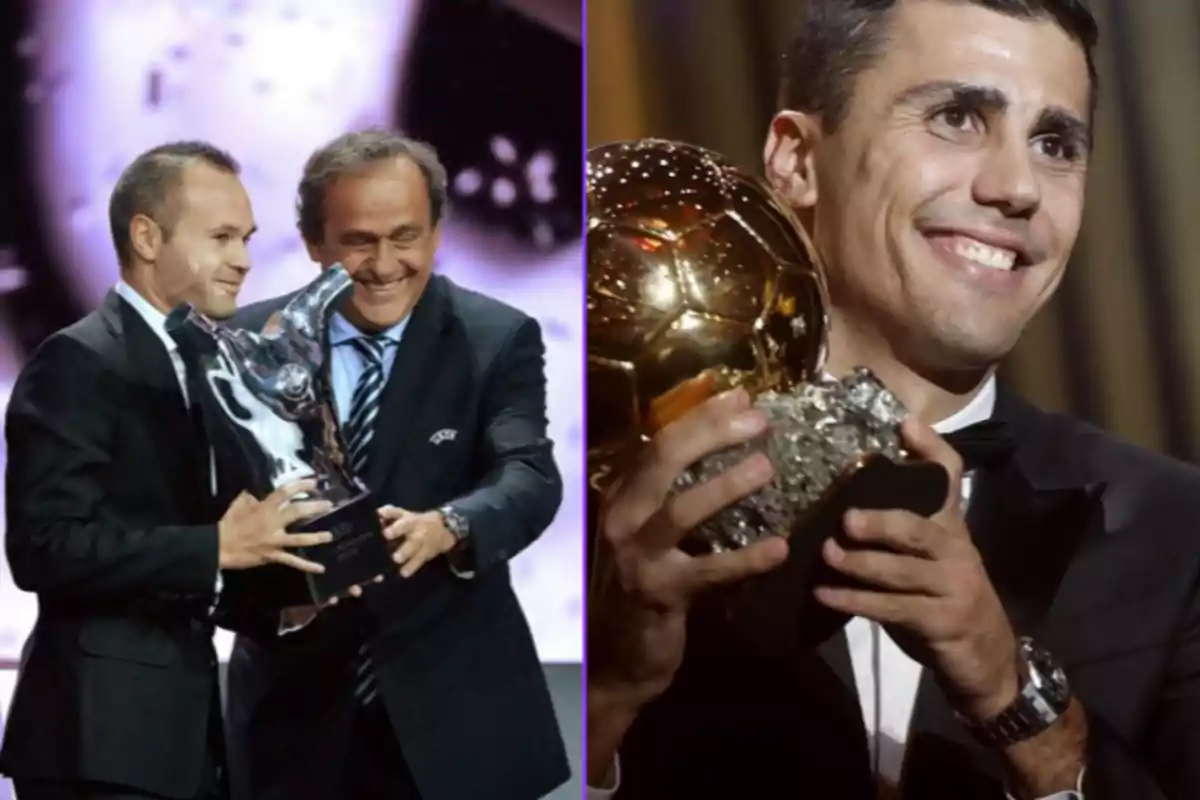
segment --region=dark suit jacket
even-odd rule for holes
[[[235,771],[248,778],[253,799],[333,796],[349,737],[356,648],[366,638],[372,643],[380,690],[395,734],[423,798],[433,800],[485,797],[495,800],[534,800],[567,780],[569,769],[545,680],[528,625],[511,586],[507,561],[536,539],[551,522],[561,502],[561,481],[547,433],[544,349],[537,321],[514,309],[434,275],[413,312],[384,392],[366,478],[378,502],[424,512],[451,501],[470,521],[470,556],[477,574],[470,580],[453,575],[445,558],[435,559],[410,579],[392,578],[362,599],[324,610],[306,629],[284,636],[239,637],[230,666],[228,724]],[[257,330],[289,297],[245,308],[236,323]],[[457,437],[434,444],[430,436],[445,428],[457,430]]]
[[[39,618],[26,646],[0,758],[0,768],[11,777],[111,782],[170,797],[192,797],[198,790],[216,708],[217,676],[209,615],[218,567],[217,511],[212,506],[206,452],[187,412],[170,359],[161,341],[133,308],[111,291],[100,309],[47,339],[37,350],[16,383],[7,412],[7,553],[16,585],[39,596]]]
[[[1189,800],[1200,796],[1200,562],[1200,471],[1124,443],[1073,418],[1043,413],[1001,388],[995,417],[1008,421],[1018,443],[1013,463],[979,473],[968,518],[974,540],[1018,633],[1031,636],[1063,662],[1074,691],[1088,711],[1090,738],[1085,790],[1086,800]],[[852,800],[874,798],[864,729],[844,634],[838,633],[815,653],[784,659],[757,654],[705,608],[693,615],[685,662],[670,690],[640,716],[622,748],[623,781],[618,798],[798,797]],[[912,800],[1002,800],[999,759],[971,740],[926,672],[919,690],[902,780],[903,796]]]

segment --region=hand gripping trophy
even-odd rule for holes
[[[177,343],[188,374],[189,392],[198,392],[207,437],[218,455],[220,470],[237,472],[221,480],[261,498],[283,485],[303,478],[316,480],[315,496],[333,503],[333,512],[298,524],[294,531],[330,531],[333,542],[303,550],[303,556],[326,566],[321,575],[304,575],[307,597],[283,589],[278,605],[326,601],[385,572],[391,558],[370,491],[350,467],[338,422],[327,370],[327,328],[330,315],[353,290],[353,281],[343,266],[337,264],[325,270],[274,316],[261,334],[220,326],[184,303],[169,314],[166,329]]]
[[[712,478],[757,450],[766,453],[776,469],[772,483],[706,521],[683,545],[694,553],[743,547],[765,536],[789,537],[789,558],[781,568],[734,588],[719,606],[749,640],[766,652],[788,652],[823,641],[847,620],[812,601],[813,583],[846,583],[818,557],[823,540],[840,532],[841,517],[848,508],[903,508],[931,516],[946,502],[949,477],[939,464],[909,460],[898,428],[906,412],[897,398],[865,367],[836,378],[823,372],[828,324],[825,279],[814,247],[789,208],[767,184],[736,169],[715,153],[680,142],[649,139],[603,145],[588,153],[588,471],[593,487],[601,489],[629,452],[709,395],[695,391],[700,382],[717,390],[743,385],[769,420],[768,430],[755,441],[712,454],[693,465],[676,481],[675,492]],[[609,575],[600,541],[593,566],[593,592],[603,591]]]

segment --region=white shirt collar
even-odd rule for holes
[[[166,331],[166,315],[156,308],[126,282],[120,279],[114,288],[117,294],[139,313],[148,325],[163,342],[169,353],[177,351],[177,344]]]
[[[364,332],[359,329],[350,322],[339,312],[335,312],[330,318],[329,339],[331,347],[355,340],[363,336]],[[376,334],[390,339],[397,343],[401,341],[403,334],[412,315],[411,312],[391,328],[381,331]]]
[[[947,434],[961,429],[973,424],[990,419],[994,412],[997,392],[995,375],[993,373],[967,405],[949,417],[933,425],[934,430],[940,434]]]

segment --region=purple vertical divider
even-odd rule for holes
[[[581,312],[584,318],[583,351],[581,355],[581,381],[583,386],[582,433],[584,439],[583,456],[585,463],[581,473],[582,477],[583,517],[581,521],[580,551],[582,612],[580,617],[582,627],[581,668],[580,672],[582,705],[580,741],[582,751],[580,761],[582,797],[587,799],[587,726],[588,600],[588,577],[587,560],[589,556],[587,526],[590,518],[588,486],[587,453],[588,412],[587,371],[587,249],[586,244],[587,208],[586,155],[588,147],[587,58],[588,47],[587,22],[588,0],[581,0],[582,23],[581,56],[583,60],[581,93],[582,139],[584,180],[581,189],[583,196],[581,219],[580,261],[584,280],[584,288]]]
[[[0,800],[15,800],[11,782],[6,777],[0,776]],[[8,670],[13,671],[17,669],[18,663],[14,660],[7,660],[0,657],[0,671]],[[4,735],[6,720],[2,711],[0,711],[0,741],[2,741]]]
[[[0,776],[0,800],[15,800],[11,782],[6,777]],[[16,660],[12,660],[0,658],[0,671],[14,671],[18,668],[19,664]],[[3,740],[6,722],[4,714],[0,710],[0,741]]]

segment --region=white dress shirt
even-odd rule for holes
[[[143,319],[160,340],[167,352],[175,372],[185,406],[190,409],[190,400],[187,389],[186,368],[178,349],[178,345],[165,330],[166,316],[129,285],[122,280],[118,282],[114,288],[117,294],[131,306]],[[214,495],[217,490],[215,461],[210,448],[210,490]],[[218,568],[215,584],[213,608],[222,589],[222,577]]]
[[[894,785],[898,783],[920,680],[922,667],[903,652],[877,622],[861,618],[852,618],[845,628],[855,680],[868,736],[868,746],[877,779]],[[955,414],[933,426],[936,431],[944,435],[990,418],[994,410],[996,397],[995,377],[988,380],[972,400]],[[588,788],[587,800],[610,800],[620,783],[619,761],[614,767],[615,784],[609,789]],[[1061,792],[1038,800],[1084,800],[1081,792],[1082,772],[1075,791]],[[969,502],[973,477],[968,473],[962,480],[962,498],[964,505]],[[881,701],[876,708],[876,696]]]

